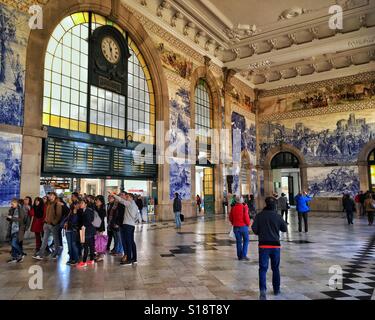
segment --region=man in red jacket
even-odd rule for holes
[[[242,203],[240,197],[236,196],[235,200],[237,200],[235,204],[232,208],[229,217],[229,219],[233,226],[233,230],[236,237],[237,255],[239,260],[244,260],[248,261],[249,259],[247,256],[249,241],[249,232],[250,220],[248,212],[248,207]]]

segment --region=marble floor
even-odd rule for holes
[[[137,226],[136,239],[138,250],[138,266],[120,266],[118,257],[106,256],[104,260],[83,270],[67,266],[66,252],[56,261],[49,260],[38,262],[32,260],[33,242],[28,240],[25,244],[28,254],[23,263],[7,265],[6,261],[9,257],[9,246],[3,243],[0,248],[0,299],[128,299],[132,300],[147,299],[153,300],[194,299],[258,299],[258,272],[257,239],[252,233],[249,251],[250,262],[236,260],[235,243],[228,236],[230,226],[224,216],[219,216],[214,219],[199,218],[184,224],[181,232],[177,232],[171,224],[165,224]],[[280,296],[267,295],[269,300],[351,299],[375,299],[375,227],[368,226],[365,219],[356,219],[354,226],[348,226],[345,219],[321,216],[310,218],[310,230],[308,234],[297,232],[296,215],[291,213],[289,231],[282,239],[282,260],[281,264],[282,284]],[[31,290],[29,286],[30,266],[41,265],[43,272],[43,290]],[[343,287],[339,290],[329,288],[328,281],[333,275],[330,271],[331,266],[340,266],[343,270]],[[271,271],[268,275],[268,288],[271,289]]]

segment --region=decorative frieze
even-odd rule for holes
[[[280,120],[301,118],[334,113],[356,111],[368,109],[375,109],[375,105],[374,101],[368,100],[370,101],[353,102],[346,104],[339,104],[326,107],[322,108],[315,108],[281,113],[265,115],[259,115],[258,121],[262,123],[266,123],[272,121],[276,121]]]
[[[260,91],[259,94],[259,98],[269,97],[282,95],[304,91],[312,91],[323,87],[334,86],[344,84],[353,84],[359,82],[363,82],[370,81],[375,79],[375,72],[366,72],[368,73],[363,73],[345,77],[327,80],[299,85],[288,86],[272,90]]]

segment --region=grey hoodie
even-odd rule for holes
[[[117,201],[125,206],[125,210],[123,224],[132,225],[130,226],[135,226],[136,224],[137,219],[138,215],[138,208],[134,200],[128,201],[127,201],[116,195],[113,195],[114,197]]]

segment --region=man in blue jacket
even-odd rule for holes
[[[299,192],[295,198],[296,205],[296,209],[298,213],[298,228],[299,232],[302,232],[302,218],[304,222],[304,229],[307,234],[308,230],[308,214],[310,210],[309,203],[311,201],[312,197],[308,195],[306,191],[302,192],[304,193]]]

